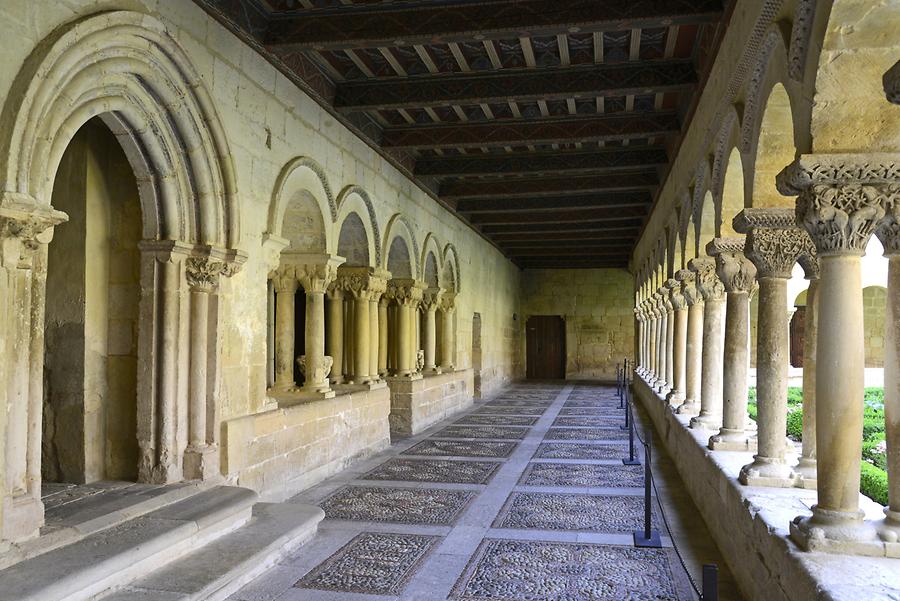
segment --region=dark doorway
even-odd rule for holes
[[[526,324],[526,378],[531,379],[565,379],[566,356],[565,337],[565,320],[560,316],[530,316]]]
[[[796,368],[803,367],[803,352],[805,333],[805,318],[806,306],[797,306],[790,323],[790,365]]]

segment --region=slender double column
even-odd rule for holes
[[[860,548],[871,549],[878,541],[875,527],[863,521],[863,512],[859,509],[860,451],[862,442],[864,379],[864,349],[861,259],[872,233],[900,195],[895,175],[900,171],[900,155],[803,155],[778,175],[777,184],[782,195],[797,195],[796,212],[798,219],[811,236],[819,256],[819,328],[816,353],[816,416],[818,501],[810,517],[797,517],[791,525],[791,536],[801,548],[845,551]],[[886,428],[896,443],[897,415],[887,398],[897,390],[890,392],[892,369],[886,367]],[[896,530],[889,527],[884,530],[886,536],[896,539]]]
[[[456,340],[454,323],[455,301],[455,293],[446,291],[442,294],[441,301],[441,307],[443,319],[442,328],[442,337],[441,370],[444,372],[452,372],[455,368],[455,362],[454,353],[456,346]]]
[[[697,288],[703,300],[703,335],[701,355],[702,375],[700,393],[701,404],[699,415],[691,419],[690,427],[717,431],[722,425],[723,399],[723,383],[724,333],[726,306],[724,286],[716,274],[715,261],[712,257],[705,256],[692,259],[689,264],[690,268],[697,275]]]
[[[333,363],[330,379],[332,385],[342,384],[344,380],[343,373],[344,360],[343,356],[344,348],[344,291],[339,282],[335,281],[329,287],[327,293],[328,333],[326,340],[326,354],[332,357]]]
[[[638,342],[637,363],[635,373],[640,376],[643,376],[645,372],[645,319],[643,305],[643,301],[634,308],[635,319],[637,324],[637,338]]]
[[[271,390],[279,392],[296,391],[296,384],[294,378],[294,327],[295,295],[299,285],[294,270],[281,268],[271,277],[276,297],[275,350],[275,380]]]
[[[423,339],[424,353],[424,372],[432,374],[437,374],[441,373],[441,369],[436,364],[436,352],[437,348],[436,331],[436,315],[437,309],[440,303],[443,290],[439,288],[429,288],[424,291],[422,305],[425,311],[425,326]]]
[[[672,339],[670,343],[671,373],[672,388],[666,398],[671,407],[678,407],[684,402],[686,395],[686,369],[687,323],[688,314],[686,301],[683,292],[684,269],[676,273],[676,278],[668,280],[669,297],[673,308],[672,317]]]
[[[687,307],[687,329],[685,345],[685,401],[677,410],[678,414],[696,415],[701,409],[702,355],[704,302],[697,286],[697,274],[690,270],[683,270],[678,272],[679,279],[682,283],[682,291]]]
[[[757,453],[752,463],[742,466],[739,479],[743,484],[757,486],[789,487],[795,484],[796,474],[786,458],[787,389],[790,346],[787,298],[787,285],[794,265],[802,255],[815,256],[815,248],[806,232],[796,227],[794,209],[790,208],[743,209],[734,220],[735,231],[747,234],[745,253],[756,267],[759,286],[759,304],[757,360],[757,395],[758,417]]]
[[[756,267],[744,255],[744,237],[716,238],[707,245],[707,253],[716,259],[716,274],[723,283],[726,293],[725,338],[723,360],[723,424],[718,434],[710,437],[709,448],[715,450],[753,450],[746,431],[747,419],[749,352],[749,312],[750,296],[755,287]]]
[[[668,346],[669,342],[668,334],[670,329],[672,307],[666,287],[661,287],[657,293],[657,312],[658,316],[657,325],[657,380],[654,389],[660,394],[666,394],[671,388],[671,380],[668,380],[669,374],[668,364],[669,360]]]
[[[416,367],[415,331],[417,316],[417,308],[422,299],[426,285],[418,280],[396,278],[388,281],[385,296],[396,303],[397,307],[396,349],[397,361],[395,376],[400,377],[413,378],[422,377]]]
[[[389,299],[382,294],[378,302],[378,371],[379,377],[383,379],[388,374],[389,340],[389,320],[388,315]]]
[[[798,486],[811,489],[817,489],[816,433],[816,349],[818,334],[818,301],[819,267],[817,257],[802,257],[799,261],[804,270],[808,283],[804,321],[802,403],[802,446],[801,455],[794,469],[798,476]]]
[[[900,541],[900,188],[894,187],[894,193],[888,201],[886,214],[879,224],[876,234],[882,243],[888,262],[888,277],[886,313],[884,386],[888,479],[888,489],[889,505],[885,509],[885,518],[878,526],[880,535],[883,540],[895,543]],[[900,80],[900,61],[893,69]]]
[[[341,267],[338,271],[338,283],[352,306],[353,321],[351,342],[352,370],[347,374],[346,383],[354,385],[371,386],[379,381],[378,366],[379,336],[379,326],[378,303],[386,288],[387,274],[369,267]]]
[[[659,375],[660,359],[659,355],[660,329],[662,310],[660,306],[661,300],[658,295],[658,293],[654,293],[649,300],[649,304],[648,311],[651,317],[650,322],[650,328],[648,332],[649,374],[648,382],[651,387],[655,387],[660,378]]]

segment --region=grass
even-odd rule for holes
[[[863,437],[860,490],[866,496],[884,505],[888,504],[886,460],[884,405],[884,388],[865,388],[864,396]],[[802,441],[803,412],[802,407],[802,387],[789,387],[788,392],[787,436],[796,441]],[[757,420],[758,411],[755,387],[750,387],[748,394],[748,412],[752,420]]]

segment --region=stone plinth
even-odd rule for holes
[[[439,421],[472,405],[474,384],[472,369],[466,369],[412,379],[400,377],[387,379],[390,390],[390,432],[393,437],[404,437],[414,435],[426,429]]]
[[[231,420],[224,422],[222,470],[231,477],[236,477],[239,484],[257,491],[266,500],[282,500],[344,469],[353,461],[383,450],[390,442],[388,423],[390,408],[390,395],[386,386],[371,390],[362,390],[328,399],[281,401],[276,409]]]

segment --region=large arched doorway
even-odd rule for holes
[[[106,479],[136,480],[138,467],[137,420],[137,368],[138,304],[140,296],[140,252],[138,248],[142,226],[141,211],[136,178],[114,134],[97,118],[93,118],[76,133],[62,157],[53,186],[52,206],[69,214],[69,222],[57,229],[54,242],[48,248],[45,336],[42,471],[44,481],[81,483]]]

